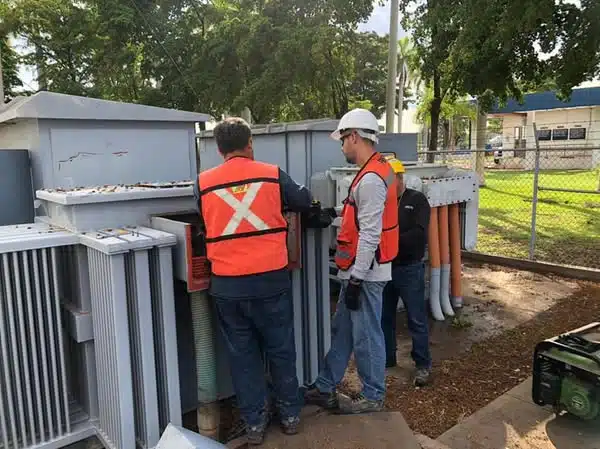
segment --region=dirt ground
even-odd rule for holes
[[[421,389],[414,388],[410,382],[412,363],[410,356],[411,344],[404,313],[398,313],[398,367],[388,370],[387,383],[388,389],[386,405],[389,409],[401,411],[413,431],[435,438],[471,414],[529,377],[531,373],[531,360],[535,344],[542,340],[600,319],[600,285],[487,265],[465,264],[463,272],[465,305],[455,319],[431,323],[431,348],[434,361],[432,385]],[[343,389],[352,392],[360,389],[360,381],[352,364],[343,382]]]

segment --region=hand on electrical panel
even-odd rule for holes
[[[322,208],[320,202],[316,200],[313,200],[311,207],[309,211],[303,214],[302,219],[302,223],[304,227],[309,228],[318,229],[322,229],[326,228],[332,224],[333,220],[337,215],[333,208]]]

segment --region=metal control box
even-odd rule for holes
[[[186,283],[188,292],[194,292],[208,289],[209,284],[210,270],[203,242],[197,240],[198,233],[197,229],[198,215],[192,211],[185,213],[168,214],[161,216],[150,217],[151,226],[155,229],[158,229],[175,235],[177,239],[177,243],[174,249],[174,272],[175,278]]]
[[[132,226],[149,226],[149,216],[192,210],[195,206],[192,184],[191,180],[165,183],[140,183],[133,185],[110,185],[76,189],[49,189],[36,191],[36,196],[40,200],[42,212],[48,217],[53,225],[60,226],[74,232],[90,232],[98,229],[127,227]]]
[[[177,279],[186,283],[188,292],[195,292],[209,289],[210,268],[202,236],[197,229],[198,216],[196,212],[191,211],[186,213],[167,214],[150,218],[151,227],[173,234],[177,237],[177,244],[174,250],[174,274]],[[288,251],[288,268],[292,270],[301,268],[301,232],[299,214],[288,213],[285,214],[288,225],[287,245]]]

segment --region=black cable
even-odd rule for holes
[[[139,7],[134,0],[130,0],[130,2],[134,7],[152,33],[155,38],[156,43],[160,46],[166,55],[171,61],[183,80],[191,90],[198,99],[200,97],[193,87],[188,81],[183,73],[174,59],[170,54],[165,47],[157,37],[157,30],[153,27],[152,27]]]

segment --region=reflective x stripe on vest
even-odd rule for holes
[[[279,183],[279,167],[239,157],[230,159],[221,165],[200,173],[198,180],[201,212],[204,223],[207,257],[211,263],[211,271],[214,276],[238,276],[253,275],[283,269],[288,265],[286,242],[288,224],[282,212],[281,189]]]
[[[227,203],[235,212],[220,235],[223,237],[233,235],[243,220],[246,220],[254,226],[258,232],[270,229],[268,225],[259,217],[250,210],[251,206],[264,182],[250,183],[250,185],[241,201],[236,198],[228,189],[220,189],[213,192]]]

